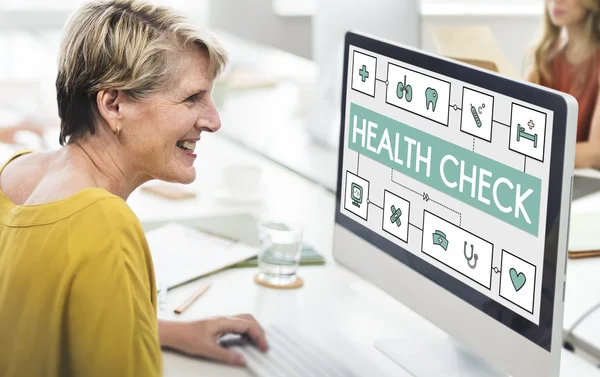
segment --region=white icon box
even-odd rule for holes
[[[449,119],[450,83],[399,65],[388,63],[386,99],[387,103],[436,122],[448,127]]]
[[[351,85],[353,89],[375,98],[376,73],[377,61],[376,58],[367,54],[358,51],[354,51],[353,54],[352,77],[352,81]]]
[[[426,254],[489,290],[491,290],[491,283],[493,252],[493,244],[467,231],[428,211],[424,211],[422,241],[422,252]]]
[[[544,161],[545,140],[546,132],[546,123],[547,117],[545,113],[512,102],[511,113],[511,125],[509,149],[540,161]]]
[[[503,249],[502,254],[500,286],[500,296],[532,314],[533,314],[535,293],[536,277],[536,266],[504,250]]]
[[[382,229],[388,233],[405,242],[408,243],[408,238],[410,206],[410,202],[385,189],[384,194],[383,208]]]
[[[348,171],[346,173],[346,178],[344,202],[344,208],[365,220],[368,220],[368,206],[369,190],[370,182]]]
[[[461,131],[484,140],[491,142],[492,136],[492,129],[494,98],[495,97],[463,86],[462,116],[461,114]]]

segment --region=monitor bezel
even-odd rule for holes
[[[552,343],[558,257],[559,238],[557,234],[561,220],[561,204],[563,192],[565,145],[567,117],[567,105],[563,97],[557,94],[461,64],[352,32],[348,32],[345,37],[342,88],[341,114],[337,180],[335,222],[373,245],[479,310],[545,350],[551,352]],[[542,277],[542,296],[539,326],[464,283],[369,229],[341,212],[344,148],[346,117],[346,101],[349,54],[351,45],[457,80],[487,89],[544,108],[551,109],[554,113],[552,129],[553,133],[550,160],[549,191],[548,195],[544,253],[544,267]]]

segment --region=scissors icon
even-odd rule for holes
[[[467,243],[465,240],[464,245],[464,255],[470,268],[475,269],[477,265],[478,255],[474,253],[474,247],[472,243],[471,246],[471,254],[469,257],[467,254]],[[474,260],[474,262],[471,261]]]

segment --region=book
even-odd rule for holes
[[[300,261],[300,266],[309,266],[322,265],[326,263],[325,257],[319,253],[311,246],[307,244],[303,243],[302,246]],[[258,267],[258,258],[255,256],[230,267],[233,268],[245,268]]]
[[[596,235],[597,234],[600,222],[600,214],[592,212],[588,213],[573,214],[571,217],[568,251],[568,257],[572,259],[583,258],[596,257],[600,256],[600,241]]]

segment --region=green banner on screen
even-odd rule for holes
[[[348,143],[349,148],[417,180],[435,189],[445,193],[486,213],[538,237],[541,184],[540,179],[434,136],[355,104],[351,103],[349,124]]]

